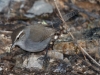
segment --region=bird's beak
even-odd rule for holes
[[[10,53],[12,50],[15,46],[13,43],[10,48]]]

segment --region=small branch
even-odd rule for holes
[[[13,32],[9,31],[0,30],[0,34],[11,34]]]
[[[63,21],[64,25],[66,25],[68,29],[68,26],[65,21],[64,18],[63,18],[61,13],[58,7],[56,2],[58,1],[54,0],[55,5],[60,16],[62,21]],[[74,39],[75,39],[71,32],[69,32],[70,36]],[[63,29],[65,29],[64,26],[63,27],[62,25]]]
[[[85,53],[92,61],[100,67],[100,64],[88,54],[80,45],[78,46],[82,49],[80,50]]]
[[[62,21],[63,21],[64,24],[66,24],[65,20],[63,19],[62,14],[61,14],[56,2],[58,1],[54,0],[55,5],[60,16]]]

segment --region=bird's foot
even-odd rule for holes
[[[61,64],[58,65],[54,71],[54,72],[65,73],[66,71],[66,65],[61,63]]]
[[[29,58],[29,56],[32,54],[29,52],[24,52],[22,56],[22,57]]]
[[[42,57],[38,58],[38,59],[43,61],[43,68],[46,69],[48,67],[50,59],[50,57],[46,56]]]
[[[22,61],[26,60],[24,59],[29,59],[29,58],[31,54],[30,52],[25,52],[23,53],[21,59],[22,57]],[[28,60],[27,63],[28,65]]]

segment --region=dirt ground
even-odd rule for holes
[[[26,0],[24,1],[18,0],[12,1],[14,0],[8,0],[8,2],[1,0],[0,1],[0,11],[0,75],[100,75],[100,1],[98,0],[50,0],[46,0],[50,5],[44,3],[45,8],[42,6],[41,1],[39,5],[38,2],[36,6],[37,8],[39,6],[44,8],[44,9],[40,8],[39,10],[34,8],[35,13],[34,11],[33,13],[30,11],[34,3],[34,7],[37,1],[38,0],[29,0],[31,1]],[[38,58],[45,55],[45,50],[41,51],[42,52],[33,53],[27,52],[23,50],[19,47],[15,47],[14,49],[10,51],[10,50],[12,43],[12,39],[11,37],[14,30],[22,26],[25,26],[25,24],[35,24],[39,23],[42,25],[46,25],[44,24],[50,25],[47,27],[52,27],[57,30],[54,37],[57,35],[59,38],[55,40],[53,40],[54,44],[53,45],[49,47],[48,55],[50,58],[49,63],[46,63],[48,67],[44,67],[44,65],[43,61],[39,59],[39,61],[38,62]],[[45,11],[46,9],[50,9],[52,11]],[[69,13],[73,12],[74,11],[75,11],[74,15]],[[43,12],[44,13],[39,13],[39,12]],[[14,34],[13,37],[15,37]],[[45,6],[47,5],[48,7]],[[62,19],[61,17],[62,14]]]

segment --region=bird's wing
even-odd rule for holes
[[[51,28],[45,27],[41,25],[36,25],[32,27],[31,28],[30,33],[32,33],[32,35],[30,34],[31,39],[35,42],[40,42],[48,38],[49,37],[50,37],[54,34],[54,30]]]

